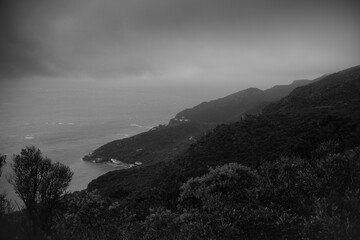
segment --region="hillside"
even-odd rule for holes
[[[56,214],[49,222],[46,216],[48,208],[55,201],[43,202],[37,205],[46,211],[39,211],[40,234],[34,233],[32,239],[62,239],[210,239],[334,239],[357,240],[360,235],[360,68],[357,66],[325,77],[309,85],[295,89],[288,96],[265,107],[261,114],[244,116],[240,121],[219,125],[204,134],[200,133],[213,126],[190,121],[157,127],[148,132],[110,144],[100,149],[106,153],[124,155],[123,161],[152,157],[149,163],[128,169],[112,171],[92,181],[85,190],[65,194],[57,200]],[[0,232],[7,239],[29,239],[29,227],[35,221],[27,218],[26,208],[20,211],[2,216],[1,221],[5,231]],[[173,159],[166,153],[186,136],[193,143],[186,149],[187,141]],[[133,155],[129,155],[125,152],[110,152],[115,143]],[[37,195],[44,196],[43,186],[48,190],[46,180],[36,191]],[[196,131],[200,134],[194,140],[188,136]],[[158,156],[170,161],[156,161]],[[46,233],[46,226],[50,226],[51,233]],[[54,175],[58,166],[56,162]],[[50,161],[45,157],[43,161]]]
[[[293,155],[301,157],[310,157],[310,153],[321,143],[331,140],[340,141],[343,148],[352,148],[360,143],[360,67],[358,66],[328,76],[309,85],[297,88],[286,97],[265,107],[261,115],[248,118],[238,122],[220,125],[208,134],[189,150],[187,155],[181,160],[189,169],[206,170],[205,166],[215,166],[230,162],[238,162],[255,168],[263,161],[273,161],[282,156]]]
[[[313,114],[325,114],[328,112],[335,113],[340,116],[350,116],[356,119],[358,119],[359,92],[360,86],[360,66],[356,66],[346,70],[326,76],[324,80],[315,82],[309,85],[300,87],[296,89],[288,96],[275,103],[271,104],[264,109],[264,114],[280,113],[284,114],[292,112],[299,112],[303,113],[310,112]]]
[[[145,165],[153,163],[159,160],[166,161],[178,155],[199,138],[201,134],[213,126],[209,124],[204,124],[191,122],[187,123],[175,124],[171,126],[158,126],[146,132],[138,134],[134,136],[123,139],[110,142],[102,146],[89,155],[85,156],[83,159],[88,161],[105,162],[113,158],[125,163],[129,163],[140,162]]]
[[[286,97],[267,106],[261,115],[243,117],[240,121],[219,125],[205,134],[187,149],[170,161],[144,165],[126,170],[112,171],[92,181],[88,186],[87,190],[69,195],[67,204],[71,209],[63,211],[66,218],[59,220],[63,227],[59,233],[71,236],[92,236],[95,240],[100,232],[103,239],[296,239],[337,239],[356,240],[360,235],[360,89],[360,67],[355,67],[328,76],[305,87],[296,89]]]
[[[204,102],[190,109],[186,109],[178,113],[170,122],[171,123],[186,119],[192,121],[212,123],[222,123],[240,119],[241,116],[249,112],[254,113],[259,113],[264,106],[268,103],[279,99],[288,95],[291,91],[300,86],[303,86],[310,83],[310,80],[297,80],[289,85],[278,85],[266,90],[262,90],[255,88],[249,88],[227,96],[223,98],[216,99],[208,102]]]
[[[319,144],[328,141],[340,142],[339,149],[346,149],[354,147],[360,144],[360,89],[360,67],[355,67],[325,77],[318,81],[307,86],[296,89],[287,97],[267,107],[261,115],[252,117],[233,123],[220,125],[205,135],[180,156],[170,163],[160,163],[153,166],[127,170],[127,172],[121,170],[108,173],[92,181],[88,186],[89,190],[97,189],[102,195],[117,198],[125,196],[117,193],[126,188],[126,198],[121,198],[123,202],[136,208],[143,209],[157,205],[163,205],[170,208],[176,207],[179,192],[179,186],[189,178],[199,176],[207,172],[210,167],[220,166],[227,163],[236,162],[256,169],[265,162],[271,162],[283,156],[296,156],[310,158]],[[127,185],[131,182],[131,186]]]
[[[85,161],[106,162],[113,158],[129,164],[140,162],[146,165],[161,161],[167,161],[174,158],[180,154],[199,138],[201,134],[213,128],[216,124],[237,121],[246,114],[258,114],[269,102],[280,99],[290,93],[294,88],[308,84],[310,80],[297,80],[289,85],[278,85],[263,91],[259,89],[253,88],[246,89],[222,98],[201,104],[191,109],[187,109],[177,114],[175,118],[171,119],[168,125],[154,128],[147,132],[142,133],[129,138],[112,141],[102,146],[83,158]]]

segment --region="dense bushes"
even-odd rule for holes
[[[192,178],[182,185],[181,188],[180,200],[183,205],[190,206],[212,208],[214,203],[219,201],[224,203],[237,201],[246,204],[258,193],[255,190],[259,183],[259,178],[257,174],[252,171],[248,168],[235,163],[230,163],[218,168],[212,169],[206,174],[201,177]]]
[[[180,165],[167,165],[156,172],[164,179],[154,178],[143,187],[144,191],[116,200],[102,196],[98,192],[82,191],[67,195],[58,207],[52,226],[52,238],[57,239],[255,239],[356,239],[360,234],[360,147],[343,151],[343,146],[335,141],[328,141],[321,144],[305,158],[297,156],[284,156],[272,161],[264,161],[257,167],[247,167],[238,163],[228,163],[218,167],[209,168],[202,176],[186,178]]]
[[[345,151],[343,145],[335,141],[328,141],[321,144],[305,158],[297,156],[282,156],[273,161],[264,161],[256,167],[247,167],[238,163],[227,163],[221,166],[210,168],[201,176],[186,178],[184,172],[184,165],[165,165],[157,171],[157,175],[164,178],[153,178],[151,182],[144,184],[143,193],[137,192],[122,199],[116,200],[102,196],[97,192],[83,191],[67,195],[61,201],[52,220],[52,237],[59,240],[64,239],[350,239],[356,239],[360,234],[360,148],[356,147]],[[24,229],[31,225],[25,222]]]
[[[360,234],[360,149],[357,148],[339,153],[328,153],[317,159],[284,158],[272,163],[262,165],[258,173],[238,164],[228,164],[212,170],[201,177],[190,179],[181,186],[180,203],[176,214],[169,210],[159,209],[145,220],[145,236],[152,235],[154,240],[165,236],[169,239],[236,239],[240,238],[249,239],[356,239]],[[153,231],[155,226],[158,231]],[[160,234],[155,236],[155,232]]]
[[[124,208],[120,202],[111,202],[94,194],[85,192],[73,194],[68,201],[63,220],[59,224],[59,234],[67,239],[214,239],[356,239],[360,234],[360,148],[338,152],[338,144],[334,142],[327,142],[320,145],[310,158],[284,157],[272,162],[263,162],[256,171],[237,163],[230,163],[216,168],[212,168],[202,176],[189,179],[181,185],[177,207],[173,209],[167,209],[163,206],[152,208],[144,218],[140,218],[131,210]]]

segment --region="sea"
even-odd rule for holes
[[[0,91],[0,153],[7,154],[7,164],[3,167],[0,182],[0,192],[6,192],[9,197],[21,207],[22,203],[8,181],[12,173],[11,165],[13,154],[19,154],[22,148],[33,145],[39,148],[45,156],[51,158],[53,162],[59,162],[70,167],[74,174],[68,190],[73,191],[85,189],[90,181],[109,171],[115,170],[115,168],[106,164],[99,164],[83,161],[82,157],[102,145],[113,140],[125,138],[146,131],[160,124],[166,124],[178,112],[187,107],[191,107],[197,103],[198,99],[184,97],[163,93],[149,93],[138,91],[128,91],[116,89],[63,88],[19,87],[2,87]]]

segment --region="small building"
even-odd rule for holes
[[[122,162],[118,160],[112,158],[110,161],[114,164],[122,164]]]

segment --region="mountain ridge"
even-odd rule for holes
[[[311,82],[311,80],[296,80],[288,85],[277,85],[264,91],[257,88],[248,88],[218,99],[202,103],[190,109],[186,109],[178,113],[174,118],[170,120],[167,126],[156,127],[147,132],[141,133],[131,137],[107,143],[93,151],[92,153],[83,157],[85,161],[106,162],[115,159],[128,164],[133,164],[136,162],[140,162],[144,164],[152,164],[158,161],[168,161],[180,154],[199,138],[204,133],[210,130],[218,124],[231,122],[240,120],[246,114],[258,114],[269,103],[287,95],[296,87],[305,85]],[[188,114],[196,117],[188,117]]]
[[[88,186],[89,190],[98,190],[102,195],[114,198],[121,198],[124,203],[131,205],[135,202],[146,208],[162,203],[171,208],[176,207],[179,191],[178,187],[185,181],[190,178],[199,176],[207,172],[210,168],[233,162],[257,169],[263,162],[271,162],[284,156],[311,157],[311,153],[320,143],[328,141],[338,141],[342,145],[338,147],[343,149],[354,147],[360,144],[360,123],[356,120],[360,114],[360,88],[349,89],[345,83],[352,82],[344,80],[344,86],[338,90],[343,94],[327,95],[328,101],[346,99],[348,91],[353,92],[352,97],[353,101],[349,102],[349,107],[344,110],[350,111],[344,116],[341,111],[342,106],[338,105],[320,112],[317,108],[306,106],[307,111],[297,112],[296,108],[290,108],[288,112],[279,111],[274,107],[278,104],[292,104],[285,100],[279,100],[258,116],[251,116],[233,123],[219,125],[204,135],[186,151],[172,161],[166,163],[160,162],[150,166],[143,166],[137,169],[122,171],[122,170],[110,172],[90,182]],[[328,78],[332,83],[332,77],[328,76],[312,84],[318,84],[320,90],[326,89]],[[353,79],[356,83],[360,83],[360,69],[354,68],[350,72],[356,71]],[[346,71],[332,75],[339,78],[346,76]],[[142,182],[136,182],[141,175]],[[163,194],[161,198],[157,197],[159,193]],[[125,192],[126,196],[119,194]],[[307,98],[302,98],[305,103]],[[308,85],[308,89],[314,87]],[[302,90],[296,90],[294,94]]]
[[[193,107],[193,108],[186,109],[176,114],[175,118],[170,120],[170,124],[179,119],[186,119],[192,121],[216,123],[228,122],[236,116],[240,114],[246,114],[246,112],[259,106],[265,105],[267,103],[284,97],[297,87],[308,84],[313,80],[296,80],[288,85],[276,85],[271,88],[263,90],[256,88],[248,88],[218,99],[202,103]]]

